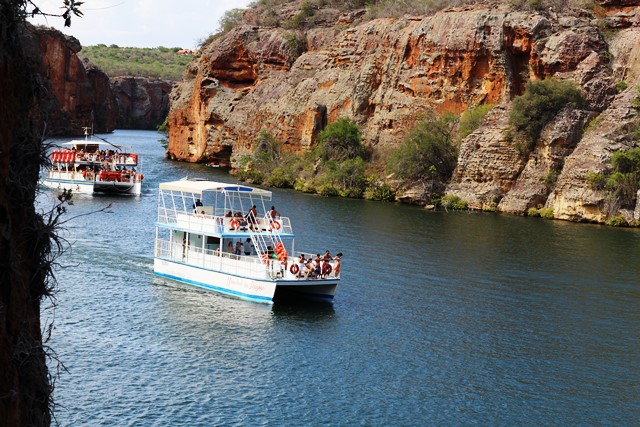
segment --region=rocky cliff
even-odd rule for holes
[[[640,38],[640,1],[602,1],[596,11],[568,10],[559,15],[552,10],[531,13],[515,12],[501,2],[481,2],[469,6],[444,10],[433,15],[362,21],[363,11],[334,15],[334,21],[321,21],[319,26],[303,33],[255,24],[254,8],[245,13],[244,24],[212,41],[190,66],[184,80],[171,93],[168,157],[193,162],[217,159],[225,164],[250,148],[261,130],[266,129],[289,151],[304,151],[316,143],[319,132],[330,122],[342,116],[351,117],[362,127],[365,143],[375,149],[399,144],[421,114],[428,110],[459,113],[478,104],[496,104],[482,127],[463,141],[458,166],[446,192],[465,198],[474,209],[490,203],[501,211],[522,214],[531,206],[554,208],[555,217],[574,220],[603,221],[604,215],[603,196],[589,189],[584,176],[584,170],[601,170],[607,167],[611,152],[625,142],[614,140],[636,115],[628,106],[638,83]],[[584,111],[564,111],[544,130],[541,140],[529,156],[522,157],[507,134],[507,120],[512,98],[523,93],[525,82],[552,77],[572,80],[580,85],[588,101]],[[615,83],[625,81],[629,88],[619,95]],[[295,1],[287,6],[291,16],[297,8]],[[304,49],[292,48],[300,38]],[[421,193],[413,192],[410,200],[420,199]]]
[[[35,27],[27,25],[24,35],[30,57],[39,72],[42,105],[38,114],[40,125],[46,136],[71,135],[82,135],[84,126],[92,126],[97,133],[110,132],[117,128],[155,129],[166,118],[169,108],[169,95],[173,82],[134,77],[118,77],[110,78],[98,68],[90,64],[82,62],[76,54],[82,49],[79,40],[51,28]]]
[[[131,129],[155,129],[166,119],[169,109],[169,96],[174,82],[163,80],[153,80],[141,77],[124,77],[111,77],[111,89],[116,98],[117,112],[117,127]]]

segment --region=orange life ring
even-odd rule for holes
[[[332,269],[331,265],[328,263],[324,263],[322,270],[323,274],[327,275],[331,273]]]
[[[271,227],[277,229],[275,230],[279,230],[281,227],[280,223],[278,221],[274,220],[271,223]]]
[[[138,180],[141,181],[145,178],[144,177],[142,174],[138,174]]]
[[[290,272],[295,275],[299,272],[299,268],[297,264],[292,264],[292,266],[290,268]]]
[[[230,228],[234,230],[238,230],[240,227],[240,221],[234,218],[230,221]]]

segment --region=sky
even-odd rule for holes
[[[121,47],[179,47],[189,49],[196,49],[199,42],[218,30],[220,19],[226,11],[236,8],[243,8],[248,6],[251,0],[186,0],[181,1],[159,0],[86,0],[81,6],[83,17],[72,16],[71,27],[64,27],[64,20],[59,17],[29,19],[30,23],[52,26],[65,34],[75,36],[84,47],[101,43],[108,45],[115,44]],[[63,0],[35,0],[34,2],[43,12],[60,14]]]

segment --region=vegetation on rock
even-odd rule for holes
[[[521,153],[526,154],[533,150],[544,127],[564,108],[578,108],[585,104],[585,98],[576,84],[570,81],[551,79],[530,81],[526,85],[524,94],[515,98],[509,116],[509,122],[523,138],[525,142],[523,146],[519,146]]]
[[[276,139],[266,131],[262,131],[255,142],[251,153],[241,156],[236,163],[236,173],[238,178],[245,181],[276,187],[286,187],[327,196],[338,196],[358,198],[364,197],[374,200],[391,200],[395,197],[391,187],[375,179],[366,161],[369,155],[361,140],[361,130],[350,118],[340,118],[326,127],[320,134],[318,144],[311,150],[299,155],[294,153],[281,153]]]
[[[458,152],[458,147],[454,139],[454,131],[458,120],[453,114],[446,114],[438,117],[433,113],[429,113],[418,121],[416,125],[408,134],[405,140],[388,159],[387,166],[388,171],[404,182],[410,182],[414,181],[423,182],[430,181],[431,193],[435,191],[450,179],[457,164]]]
[[[147,48],[123,47],[112,45],[99,44],[94,46],[84,46],[78,55],[83,60],[96,65],[110,77],[119,76],[133,76],[172,80],[180,80],[186,66],[191,61],[192,56],[177,53],[183,49],[178,47],[170,48],[165,47]]]

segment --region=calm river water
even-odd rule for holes
[[[79,217],[68,223],[65,235],[73,244],[61,259],[56,310],[43,309],[43,318],[56,320],[50,344],[66,367],[55,383],[56,417],[61,426],[206,426],[229,425],[266,426],[359,425],[368,426],[479,425],[638,425],[640,410],[640,231],[491,214],[429,212],[420,208],[369,201],[326,198],[275,189],[273,202],[281,213],[292,218],[298,248],[343,252],[343,277],[333,305],[262,305],[183,287],[154,277],[152,257],[158,182],[189,176],[233,182],[232,177],[217,169],[166,161],[156,132],[118,131],[106,137],[113,143],[129,145],[143,157],[144,193],[140,198],[75,197],[68,216],[91,212],[113,203],[109,212]],[[43,207],[49,205],[46,192],[41,198]]]

